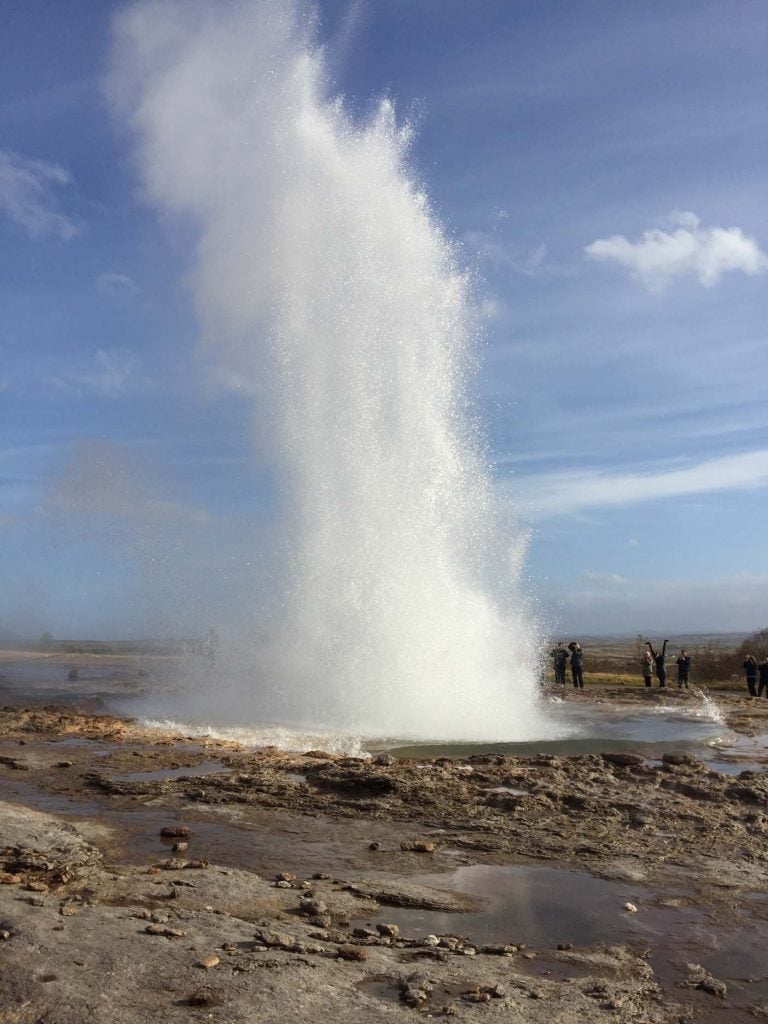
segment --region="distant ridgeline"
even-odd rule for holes
[[[48,634],[44,634],[36,640],[18,639],[0,635],[0,650],[9,650],[50,654],[69,654],[131,656],[144,655],[167,656],[178,656],[186,654],[203,654],[206,649],[206,641],[201,639],[157,639],[104,641],[92,640],[57,639]]]

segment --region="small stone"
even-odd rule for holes
[[[0,940],[5,941],[10,939],[12,934],[9,930],[3,929],[5,930],[0,930]]]
[[[296,880],[296,875],[289,872],[279,872],[275,877],[276,881],[284,881],[292,883]]]
[[[204,859],[194,859],[187,862],[183,865],[185,869],[203,869],[208,868],[209,864],[208,860]]]
[[[147,934],[165,937],[171,939],[184,937],[186,932],[159,924],[151,924],[146,926],[145,931]]]
[[[284,880],[279,880],[274,883],[275,887],[285,889],[291,889],[292,885],[290,881]]]
[[[639,755],[619,752],[615,753],[608,752],[600,755],[605,762],[621,767],[635,767],[644,763],[644,758]]]
[[[435,843],[427,840],[416,840],[414,841],[401,843],[401,850],[405,852],[430,853],[434,853],[437,847]]]
[[[378,924],[376,927],[377,932],[381,935],[386,937],[395,938],[400,935],[400,928],[395,924],[383,923],[385,924]]]
[[[184,841],[180,841],[172,844],[172,852],[177,853],[186,851],[190,845]]]
[[[22,877],[19,875],[7,872],[0,872],[0,884],[10,885],[14,884],[18,884],[22,881]]]
[[[324,872],[316,872],[311,876],[315,880],[332,880],[332,875],[328,873]]]
[[[168,838],[185,838],[191,835],[192,831],[190,827],[182,825],[178,825],[174,826],[167,826],[160,829],[160,836]]]
[[[158,866],[164,870],[169,870],[176,871],[184,869],[187,865],[188,861],[178,858],[169,858]]]
[[[346,945],[338,947],[338,958],[349,961],[360,962],[367,960],[368,956],[368,952],[365,948],[358,946]]]
[[[573,949],[573,944],[569,943],[558,943],[556,947],[558,951],[568,951]]]
[[[220,958],[214,954],[201,960],[197,964],[197,966],[204,969],[209,970],[217,966],[220,962]]]
[[[624,903],[624,910],[628,913],[638,913],[638,907],[634,904],[630,902]]]
[[[378,841],[374,841],[369,844],[369,850],[376,851],[380,849],[380,845],[381,845]]]
[[[299,906],[299,913],[308,916],[320,916],[328,914],[329,909],[327,904],[323,900],[305,897],[301,899]]]
[[[187,1000],[188,1005],[193,1006],[203,1006],[208,1007],[220,1005],[222,1001],[218,991],[206,985],[190,994]]]
[[[702,762],[691,753],[684,752],[682,753],[666,753],[662,755],[662,763],[673,766],[691,766],[698,765]]]
[[[462,949],[463,955],[468,956],[474,956],[477,954],[477,950],[471,946],[467,946]]]
[[[68,768],[73,766],[74,762],[70,760],[62,760],[64,761],[57,762],[55,766],[59,768]]]
[[[59,913],[61,916],[68,917],[77,915],[82,908],[77,903],[71,902],[65,902],[59,908]]]
[[[439,940],[437,936],[431,934],[424,937],[421,941],[421,945],[428,947],[435,947],[439,945]]]
[[[49,891],[49,885],[41,881],[32,880],[26,884],[25,889],[32,892],[45,892]]]

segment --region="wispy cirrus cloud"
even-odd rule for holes
[[[675,278],[694,275],[704,287],[711,287],[718,283],[724,272],[740,271],[748,275],[755,275],[768,269],[768,258],[755,240],[745,235],[741,228],[702,227],[697,215],[690,212],[675,212],[668,219],[667,230],[660,228],[647,230],[634,243],[621,234],[596,240],[585,247],[585,253],[594,260],[616,264],[628,270],[650,290],[661,290]]]
[[[515,477],[504,485],[506,490],[514,494],[524,512],[533,518],[545,518],[576,513],[587,509],[622,506],[668,498],[738,489],[743,490],[768,486],[768,448],[705,460],[685,468],[628,472],[588,469]]]
[[[635,635],[640,632],[668,636],[673,633],[689,632],[698,634],[723,631],[750,631],[763,625],[761,611],[768,602],[768,575],[743,573],[709,579],[630,579],[610,573],[587,572],[570,586],[555,594],[550,594],[547,602],[565,630],[590,634],[621,632]]]
[[[97,350],[88,362],[82,362],[75,366],[45,376],[44,383],[57,390],[75,395],[79,397],[90,396],[113,399],[122,397],[138,387],[146,387],[148,382],[138,377],[136,360],[132,353],[123,348]]]
[[[498,272],[510,272],[533,277],[545,272],[547,263],[548,251],[546,244],[541,244],[529,250],[524,250],[505,241],[494,231],[473,230],[464,233],[464,241],[468,249],[475,252],[482,261]]]
[[[14,223],[20,227],[32,238],[37,239],[52,235],[66,241],[78,234],[79,229],[75,220],[60,211],[55,189],[71,184],[71,177],[63,167],[43,161],[26,158],[10,151],[0,150],[0,211]]]
[[[138,289],[133,279],[126,274],[114,272],[103,272],[97,276],[95,283],[97,290],[105,294],[115,296],[138,293]]]

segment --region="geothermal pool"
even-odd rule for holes
[[[389,751],[398,758],[468,757],[483,753],[511,755],[633,752],[654,760],[669,751],[690,751],[708,762],[714,769],[735,774],[745,769],[762,770],[768,757],[768,736],[739,736],[726,726],[716,699],[702,691],[664,703],[641,706],[590,700],[588,690],[584,700],[542,696],[542,712],[549,721],[546,736],[523,741],[435,741],[429,735],[429,722],[425,722],[423,733],[409,736],[376,736],[298,727],[282,723],[257,722],[235,725],[231,716],[184,716],[173,714],[177,696],[173,681],[178,672],[161,659],[148,670],[129,659],[110,661],[99,659],[80,666],[76,681],[66,678],[71,661],[57,656],[0,663],[0,701],[9,704],[62,704],[139,718],[146,724],[182,735],[228,739],[252,746],[272,745],[287,750],[302,751],[313,748],[354,755]]]

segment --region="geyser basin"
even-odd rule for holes
[[[329,86],[323,55],[304,3],[258,1],[194,4],[170,2],[132,6],[118,18],[110,91],[116,112],[134,130],[147,199],[195,243],[191,272],[210,382],[229,385],[254,401],[253,431],[259,451],[269,451],[278,505],[270,547],[276,556],[260,593],[253,592],[251,624],[222,646],[214,680],[189,674],[173,716],[199,718],[207,710],[233,722],[262,721],[372,735],[518,739],[546,733],[548,721],[536,698],[538,635],[518,584],[523,537],[499,504],[469,401],[478,318],[464,269],[406,162],[410,128],[399,124],[388,99],[365,121],[355,120]]]
[[[284,725],[233,726],[222,722],[179,720],[167,718],[145,720],[148,726],[180,734],[225,739],[256,746],[268,745],[299,752],[312,748],[355,755],[386,750],[401,758],[466,758],[475,754],[530,755],[541,753],[566,755],[609,752],[634,752],[653,759],[668,751],[690,751],[707,760],[715,759],[724,746],[738,759],[739,751],[733,745],[737,738],[724,726],[715,709],[697,704],[693,706],[643,709],[597,705],[575,707],[571,704],[558,705],[552,712],[546,735],[521,741],[438,742],[427,734],[415,737],[355,736],[338,732],[304,731]]]

